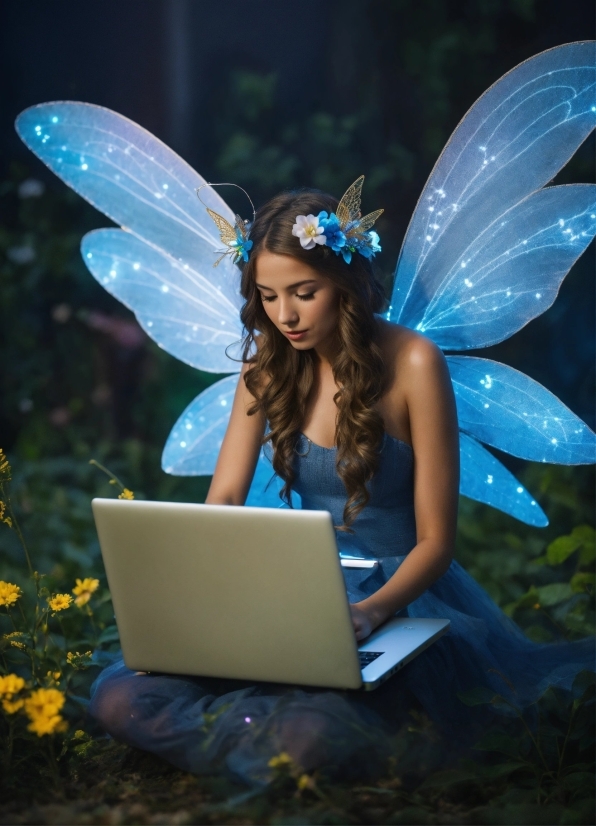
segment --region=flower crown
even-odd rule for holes
[[[301,246],[305,249],[313,249],[317,244],[329,246],[337,255],[341,254],[345,262],[350,264],[353,253],[357,252],[369,259],[381,250],[378,234],[371,229],[378,217],[383,213],[383,209],[377,210],[362,217],[360,209],[362,187],[364,179],[363,174],[349,187],[339,202],[336,213],[319,212],[316,217],[312,214],[297,216],[291,233],[300,239]]]
[[[358,252],[366,258],[370,258],[380,251],[379,235],[370,229],[384,210],[380,209],[361,217],[360,205],[364,174],[351,185],[341,198],[336,211],[329,214],[323,210],[316,216],[311,214],[297,216],[291,233],[300,239],[301,246],[305,249],[313,249],[317,244],[329,246],[337,255],[341,254],[345,262],[350,264],[353,253]],[[235,215],[235,226],[207,206],[208,213],[218,228],[222,242],[228,247],[220,256],[213,266],[217,266],[226,255],[230,255],[235,264],[242,260],[247,262],[253,243],[249,238],[250,223]],[[214,186],[230,184],[204,184],[203,186]],[[253,219],[256,214],[250,197],[253,210]],[[198,197],[200,191],[201,187],[197,191]]]

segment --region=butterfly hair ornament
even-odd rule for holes
[[[383,208],[361,217],[361,197],[364,175],[361,175],[348,189],[341,198],[336,211],[329,214],[323,210],[317,215],[298,215],[291,234],[298,237],[303,249],[314,249],[317,244],[330,247],[337,255],[341,255],[346,263],[350,264],[353,253],[357,252],[366,258],[370,258],[381,251],[378,234],[371,229],[379,216],[384,212]]]
[[[225,256],[229,255],[234,263],[238,263],[242,260],[247,263],[253,243],[249,238],[250,222],[236,214],[234,226],[224,217],[205,204],[200,195],[200,191],[205,187],[226,186],[234,186],[244,192],[252,207],[254,221],[256,211],[252,201],[246,190],[234,183],[222,182],[224,183],[205,183],[196,189],[196,193],[199,199],[216,225],[220,234],[221,241],[228,247],[212,265],[216,268]]]
[[[495,360],[452,352],[489,347],[508,338],[553,305],[563,279],[596,234],[596,187],[592,184],[550,185],[596,124],[596,72],[593,41],[560,45],[524,61],[491,86],[463,117],[437,161],[412,216],[398,260],[387,319],[425,335],[450,354],[446,356],[456,400],[460,433],[461,493],[538,527],[549,523],[538,502],[489,449],[496,449],[528,461],[571,465],[595,462],[596,436],[585,423],[536,380]],[[97,105],[73,102],[53,102],[31,107],[19,115],[16,126],[21,139],[54,173],[121,227],[95,230],[82,239],[83,260],[98,283],[133,311],[142,329],[167,352],[200,370],[227,375],[200,393],[175,422],[163,451],[162,466],[165,472],[180,476],[212,475],[227,426],[241,367],[226,354],[242,337],[239,261],[247,261],[251,249],[250,228],[192,168],[163,143],[126,117]],[[378,251],[378,236],[370,230],[380,211],[360,218],[361,177],[344,194],[335,213],[297,216],[294,233],[305,250],[325,245],[349,262],[354,251],[368,258]],[[261,452],[246,504],[278,507],[281,479],[271,485],[272,465]],[[209,274],[223,240],[225,247],[216,284]],[[208,211],[195,208],[197,189]]]

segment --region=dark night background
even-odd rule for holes
[[[175,362],[147,341],[125,309],[100,290],[83,266],[76,247],[85,230],[110,223],[68,191],[20,142],[13,128],[14,117],[26,106],[49,100],[76,99],[107,106],[142,124],[181,154],[209,180],[232,180],[248,188],[257,204],[286,186],[316,185],[338,195],[361,173],[367,174],[364,208],[386,207],[378,228],[384,243],[380,266],[387,287],[408,221],[425,180],[445,141],[467,109],[493,81],[524,59],[557,44],[594,37],[594,10],[591,1],[521,0],[354,0],[292,3],[185,0],[98,0],[47,2],[5,0],[0,4],[1,117],[0,273],[2,363],[0,425],[3,446],[33,460],[49,456],[117,452],[122,441],[151,458],[145,470],[157,483],[159,451],[180,410],[212,379]],[[590,249],[569,275],[553,308],[508,341],[483,353],[523,370],[555,392],[570,407],[594,427],[594,298],[593,253]],[[593,181],[593,143],[583,147],[559,179]],[[34,195],[20,185],[30,177],[45,184],[43,195]],[[169,492],[194,483],[169,481]]]

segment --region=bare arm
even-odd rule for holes
[[[459,485],[459,448],[457,418],[452,387],[445,359],[439,349],[427,339],[417,338],[409,343],[404,357],[399,366],[399,380],[403,383],[408,409],[414,457],[414,498],[417,533],[417,543],[388,582],[373,595],[353,606],[353,616],[358,639],[363,639],[377,626],[418,597],[447,570],[453,557],[455,539]]]
[[[206,500],[207,504],[243,505],[250,487],[258,458],[265,426],[264,414],[259,413],[249,416],[247,411],[255,399],[247,389],[243,378],[249,366],[244,364],[234,399],[230,419],[218,458],[212,481]]]

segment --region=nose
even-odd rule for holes
[[[278,319],[280,324],[289,326],[295,324],[299,321],[299,315],[294,304],[289,297],[280,297],[279,310],[279,315]]]

